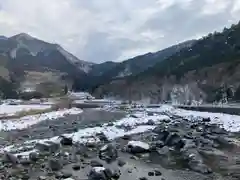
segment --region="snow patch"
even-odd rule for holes
[[[81,109],[75,108],[71,108],[73,109],[66,109],[58,111],[54,111],[52,112],[35,115],[27,116],[23,117],[19,119],[11,120],[0,120],[0,131],[3,130],[7,131],[17,129],[24,129],[29,127],[33,125],[42,122],[40,121],[59,119],[57,118],[63,117],[69,115],[79,114],[83,112]]]
[[[20,112],[24,111],[37,110],[45,110],[51,108],[51,106],[49,105],[15,105],[3,104],[1,105],[0,106],[0,117],[9,116],[13,116]],[[10,101],[7,103],[16,103],[16,104],[19,102],[15,101]]]
[[[202,121],[203,118],[210,118],[212,124],[217,124],[226,130],[232,132],[240,132],[240,116],[221,113],[202,112],[196,111],[186,110],[178,108],[173,108],[175,107],[167,105],[163,105],[159,108],[148,108],[147,111],[150,112],[155,112],[168,114],[169,116],[174,115],[180,116],[181,117],[190,121]]]
[[[94,167],[91,169],[97,173],[100,173],[106,170],[105,169],[104,167]]]
[[[146,143],[139,141],[130,141],[129,143],[128,141],[128,146],[137,147],[139,147],[143,149],[148,150],[150,149],[150,146]]]

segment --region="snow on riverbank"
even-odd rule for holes
[[[47,113],[40,114],[28,116],[23,117],[19,119],[4,120],[0,120],[0,131],[2,130],[9,131],[7,130],[22,129],[27,128],[42,121],[55,119],[69,115],[79,114],[82,113],[82,110],[77,108],[73,108],[71,109],[67,109],[56,111],[51,112]]]
[[[162,113],[164,113],[168,115],[176,115],[184,118],[189,120],[190,121],[201,121],[203,117],[204,118],[210,118],[211,120],[211,122],[209,123],[218,124],[226,130],[232,132],[240,132],[240,116],[236,115],[231,115],[229,114],[219,113],[203,112],[187,110],[176,108],[173,107],[168,105],[163,105],[159,108],[151,108],[145,109],[149,112]]]
[[[13,105],[4,104],[0,105],[0,117],[11,116],[13,116],[20,112],[24,111],[37,110],[45,110],[51,108],[51,105]]]
[[[164,119],[169,119],[168,117],[164,115],[165,116],[147,116],[146,114],[142,113],[136,113],[138,114],[134,114],[134,118],[129,116],[118,121],[114,122],[111,124],[106,123],[101,126],[102,127],[97,127],[81,129],[77,132],[76,132],[69,134],[64,134],[64,136],[72,138],[74,142],[83,143],[92,143],[99,142],[100,140],[98,136],[99,133],[103,133],[109,140],[113,140],[117,138],[122,137],[125,135],[129,135],[141,133],[151,130],[153,130],[156,126],[155,124],[149,125],[146,124],[150,119],[157,124],[161,121],[166,120]],[[28,141],[23,144],[24,147],[31,147],[34,149],[30,149],[29,152],[35,151],[34,146],[35,143],[46,143],[50,141],[56,143],[60,143],[60,139],[59,136],[58,136],[47,139],[35,140]],[[15,146],[9,146],[2,149],[2,151],[11,151],[18,152],[19,155],[20,148],[16,148]],[[25,155],[29,153],[27,152],[20,152],[20,155],[22,153]],[[130,126],[130,128],[123,128],[126,126]],[[21,149],[26,149],[27,148],[23,148]]]

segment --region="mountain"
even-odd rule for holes
[[[110,61],[106,61],[108,62],[104,62],[100,64],[95,64],[93,65],[91,70],[89,72],[90,75],[93,76],[101,76],[106,72],[107,72],[116,67],[119,63],[114,62]]]
[[[155,53],[149,53],[135,57],[131,59],[119,63],[109,70],[102,74],[102,76],[107,77],[112,79],[116,78],[120,78],[128,76],[135,75],[144,71],[153,66],[157,63],[162,61],[184,48],[189,47],[190,47],[194,44],[195,40],[190,40],[192,41],[187,41],[170,47],[162,50]]]
[[[175,53],[185,48],[191,47],[195,42],[195,40],[191,40],[175,45],[154,53],[149,53],[142,55],[126,60],[122,62],[105,62],[100,64],[96,64],[92,66],[92,68],[85,79],[89,81],[84,83],[81,81],[77,80],[76,85],[77,89],[85,90],[89,90],[90,88],[90,91],[95,88],[102,84],[106,84],[110,82],[115,79],[120,79],[136,75],[144,71],[153,66],[157,63],[163,61]]]
[[[0,96],[3,91],[4,87],[1,86],[1,82],[4,82],[5,86],[7,84],[11,85],[15,84],[15,88],[26,89],[35,89],[40,84],[51,84],[61,86],[67,84],[71,85],[72,80],[77,77],[80,79],[84,77],[90,71],[93,64],[85,61],[80,60],[76,57],[62,48],[59,44],[53,44],[40,40],[29,35],[24,33],[22,33],[8,38],[4,36],[0,36],[0,69],[1,71],[0,76]]]
[[[11,41],[15,43],[15,47],[11,49],[10,54],[11,58],[19,58],[17,57],[23,55],[27,54],[32,56],[36,56],[40,54],[47,56],[51,53],[51,51],[59,53],[64,58],[70,63],[77,66],[80,70],[86,73],[90,70],[90,68],[93,63],[91,63],[84,61],[80,60],[76,57],[62,48],[61,45],[48,43],[41,40],[35,38],[27,34],[23,33],[16,35],[9,38],[9,41]]]
[[[240,100],[240,83],[239,79],[240,65],[240,23],[224,29],[222,32],[217,32],[211,33],[195,42],[190,47],[184,48],[162,61],[157,63],[153,66],[142,72],[122,79],[116,79],[108,83],[103,84],[95,90],[95,94],[101,96],[111,96],[128,99],[137,100],[144,100],[153,102],[157,102],[169,100],[184,103],[191,101],[203,101],[210,102],[222,100]]]

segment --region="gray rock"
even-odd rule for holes
[[[130,117],[134,118],[138,118],[139,117],[133,114],[131,114]]]
[[[191,161],[193,160],[189,161],[189,163],[188,163],[190,168],[194,171],[204,174],[208,174],[212,172],[212,170],[204,164],[202,162],[196,161]]]
[[[103,167],[103,165],[100,161],[96,160],[91,160],[90,165],[93,167]]]
[[[76,171],[80,170],[80,168],[81,168],[79,164],[76,164],[72,166],[72,169]]]
[[[169,134],[165,141],[165,145],[170,146],[174,146],[178,148],[182,148],[184,146],[184,142],[181,137],[181,136],[176,133],[172,133],[170,134]]]
[[[14,165],[21,163],[20,162],[18,158],[14,155],[8,152],[5,152],[3,158],[3,162],[6,163],[10,163]]]
[[[139,180],[149,180],[145,177],[140,177]]]
[[[72,146],[73,145],[73,141],[71,137],[61,136],[60,138],[62,139],[60,141],[61,145],[68,146]]]
[[[116,147],[112,144],[108,144],[104,146],[100,149],[99,154],[99,158],[108,162],[111,162],[116,160],[118,156],[118,153]]]
[[[45,176],[40,176],[39,175],[38,180],[47,180],[47,177]]]
[[[155,176],[161,176],[163,174],[158,170],[154,170]]]
[[[209,117],[207,118],[203,118],[202,121],[205,122],[211,122],[211,118]]]
[[[131,136],[129,135],[125,135],[121,138],[124,140],[130,140],[131,138]]]
[[[101,133],[97,133],[96,135],[100,140],[101,141],[105,142],[109,142],[108,138],[106,136],[102,131]]]
[[[165,146],[162,148],[157,150],[157,152],[161,155],[167,155],[170,151],[169,152],[169,147]]]
[[[111,178],[116,180],[120,178],[121,174],[120,170],[116,170],[116,169],[112,171],[112,175]]]
[[[37,152],[31,152],[29,155],[29,159],[34,162],[36,162],[39,158],[39,156]]]
[[[27,159],[20,159],[20,164],[24,166],[29,166],[31,163],[31,161]]]
[[[148,171],[148,176],[154,176],[154,172],[150,171],[149,173]]]
[[[139,153],[145,153],[150,151],[150,146],[146,143],[139,141],[130,141],[127,145],[127,151],[134,154]]]
[[[39,151],[43,151],[54,152],[58,151],[60,147],[60,144],[49,141],[45,142],[40,142],[36,143],[35,148],[39,150]]]
[[[191,170],[204,174],[207,174],[212,172],[211,169],[204,164],[201,156],[198,152],[197,149],[191,148],[191,146],[188,146],[188,148],[186,147],[183,148],[182,151],[184,159],[187,161],[189,166]]]
[[[166,130],[163,130],[161,126],[159,126],[157,127],[152,131],[157,134],[158,134],[158,139],[162,141],[165,141],[169,135],[171,133]]]
[[[158,140],[154,142],[153,142],[151,146],[155,146],[156,148],[160,148],[164,147],[164,142],[160,141],[162,140]]]
[[[112,174],[110,170],[103,167],[93,167],[90,172],[88,176],[90,180],[109,180],[112,176]]]
[[[66,179],[66,178],[70,178],[72,175],[72,173],[68,171],[63,171],[61,172],[62,174],[61,178]]]
[[[150,125],[155,125],[155,122],[152,120],[147,120],[149,121],[145,124]]]
[[[120,159],[118,159],[118,166],[123,167],[126,163],[124,160]]]
[[[61,161],[62,160],[54,159],[50,159],[48,162],[49,168],[54,171],[58,171],[62,169],[63,165]]]

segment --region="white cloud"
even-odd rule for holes
[[[240,14],[240,7],[239,0],[139,0],[100,0],[40,0],[36,1],[30,0],[0,0],[0,34],[10,36],[21,32],[25,32],[44,40],[55,43],[58,43],[71,52],[77,55],[81,59],[97,62],[101,62],[107,60],[119,61],[137,55],[146,53],[149,51],[156,51],[178,42],[192,38],[216,30],[221,30],[224,26],[228,26],[232,23],[237,22]]]

